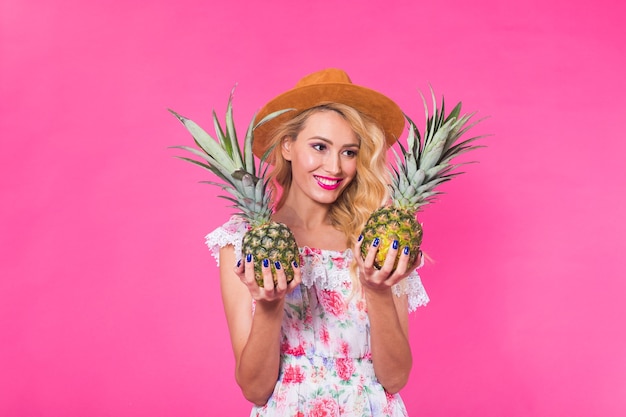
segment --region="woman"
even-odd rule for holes
[[[257,121],[275,110],[295,108],[255,130],[254,151],[260,157],[270,148],[273,169],[270,175],[281,195],[275,205],[273,219],[289,226],[300,247],[301,262],[289,284],[282,269],[276,268],[276,286],[269,266],[263,266],[265,286],[259,287],[254,278],[254,262],[263,262],[240,253],[240,243],[248,224],[235,217],[207,236],[207,244],[219,257],[222,296],[236,362],[236,378],[245,397],[255,404],[251,416],[406,416],[406,411],[398,392],[407,382],[412,364],[408,335],[408,312],[429,301],[413,265],[408,265],[409,253],[420,248],[391,248],[382,269],[374,269],[373,262],[377,249],[375,240],[363,260],[360,249],[360,232],[370,214],[387,200],[385,152],[403,131],[404,117],[398,106],[384,95],[352,83],[344,71],[328,68],[305,77],[295,87],[272,100],[258,113]],[[392,270],[396,256],[400,259],[397,268]]]

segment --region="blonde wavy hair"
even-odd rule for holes
[[[270,139],[269,144],[273,149],[271,156],[274,166],[268,177],[275,196],[279,193],[279,197],[275,204],[275,210],[279,209],[284,203],[292,182],[291,163],[283,158],[280,147],[284,138],[295,140],[304,127],[309,117],[314,113],[328,111],[335,111],[350,124],[360,143],[357,159],[356,177],[330,208],[330,218],[332,225],[345,234],[347,248],[353,247],[367,220],[373,211],[379,208],[389,198],[387,162],[386,155],[388,149],[383,131],[374,120],[351,107],[340,103],[327,103],[306,110],[284,123],[275,130]]]

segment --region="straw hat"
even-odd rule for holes
[[[299,81],[294,88],[279,95],[266,104],[257,114],[255,123],[259,122],[262,118],[275,111],[292,108],[296,110],[285,113],[258,127],[254,132],[253,151],[256,156],[262,156],[268,147],[268,142],[273,131],[281,124],[296,116],[303,111],[322,104],[334,102],[350,106],[377,121],[385,134],[387,144],[392,145],[404,131],[405,121],[403,113],[397,104],[379,92],[352,83],[348,75],[343,70],[331,68],[322,70],[306,76]]]

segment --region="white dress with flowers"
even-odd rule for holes
[[[305,247],[300,249],[302,275],[302,284],[291,293],[287,295],[281,333],[281,366],[278,380],[273,393],[265,406],[252,408],[251,416],[285,416],[312,417],[359,416],[394,417],[407,415],[405,407],[399,395],[388,394],[377,380],[372,364],[367,306],[363,298],[352,294],[352,284],[349,267],[353,257],[352,250],[338,251],[322,250]],[[230,244],[234,245],[237,258],[241,259],[241,240],[249,225],[236,216],[205,237],[207,244],[219,263],[219,248]],[[397,296],[408,295],[409,312],[427,303],[428,299],[417,271],[392,289]]]

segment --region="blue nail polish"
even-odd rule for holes
[[[251,254],[247,254],[246,257],[246,262],[251,262],[252,260],[252,256]]]
[[[359,235],[358,240],[358,242],[361,242],[363,239],[363,235]]]
[[[237,262],[236,266],[239,267],[241,266],[241,260],[240,258]]]
[[[378,247],[379,243],[380,243],[380,239],[377,237],[373,240],[372,246],[377,247]]]
[[[409,253],[409,247],[407,246],[405,246],[403,252],[406,255],[410,254]]]
[[[294,268],[298,268],[298,262],[294,261],[293,264]]]
[[[277,262],[274,262],[274,265],[277,270],[280,270],[281,269],[281,265],[279,261],[275,261]]]
[[[392,244],[392,246],[394,250],[397,249],[398,249],[398,244],[399,244],[398,240],[394,240]]]
[[[263,262],[263,266],[267,268],[269,265],[269,261],[268,259],[264,259]]]

